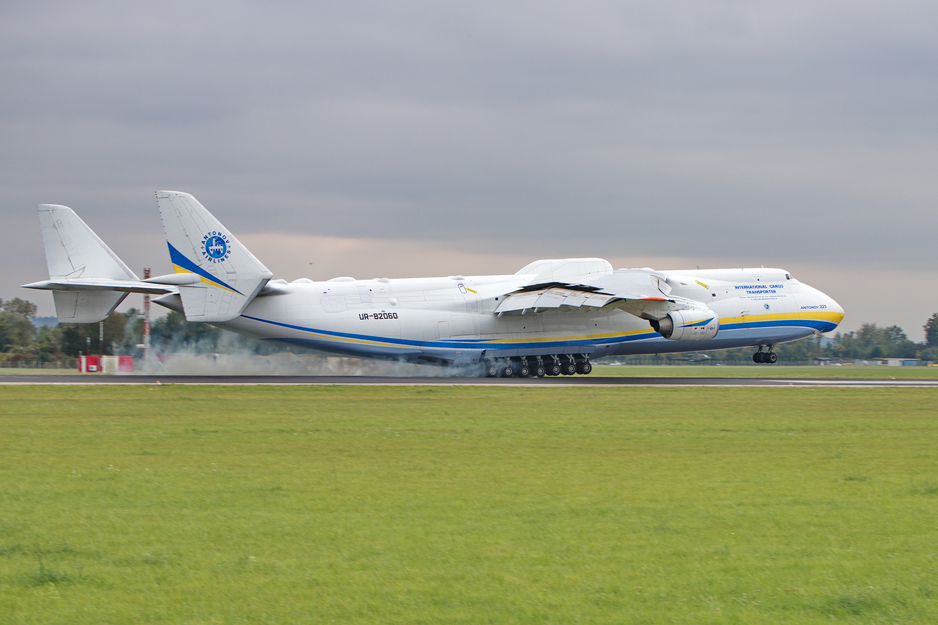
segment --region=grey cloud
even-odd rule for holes
[[[938,102],[938,46],[933,37],[938,8],[920,1],[896,5],[792,2],[636,3],[502,3],[449,6],[432,3],[168,3],[152,9],[118,2],[6,4],[0,11],[0,179],[5,227],[30,223],[36,202],[72,204],[109,243],[143,227],[154,229],[155,250],[162,254],[152,190],[167,187],[192,192],[236,232],[300,232],[328,236],[439,241],[543,256],[560,249],[583,255],[675,254],[726,264],[784,264],[785,259],[900,268],[935,263],[923,255],[938,228],[936,109]],[[32,244],[3,237],[5,263],[24,267],[16,275],[45,271],[23,247],[38,244],[38,232]],[[0,297],[21,294],[4,281]]]

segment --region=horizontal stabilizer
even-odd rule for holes
[[[157,284],[147,281],[114,280],[75,279],[73,280],[61,279],[57,280],[48,280],[22,285],[25,288],[41,290],[64,291],[107,291],[129,293],[140,293],[158,295],[177,292],[177,287],[165,284]]]

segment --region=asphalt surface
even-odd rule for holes
[[[938,387],[938,380],[842,379],[726,378],[668,377],[633,377],[563,376],[540,378],[407,377],[353,376],[321,376],[233,375],[200,376],[188,375],[111,375],[89,374],[0,374],[0,384],[50,384],[83,385],[112,384],[136,385],[157,384],[258,385],[342,385],[459,386],[688,386],[692,387],[715,386],[768,387],[810,386],[841,387]]]

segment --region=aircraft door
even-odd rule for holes
[[[457,312],[450,318],[451,324],[450,331],[452,336],[465,336],[478,334],[480,304],[478,293],[473,289],[471,284],[461,280],[457,285],[458,290],[462,296],[465,307],[465,313]]]
[[[465,301],[467,312],[475,313],[479,311],[479,300],[478,293],[464,282],[460,282],[457,286]]]

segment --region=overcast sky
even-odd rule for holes
[[[171,272],[153,191],[161,188],[191,192],[280,278],[404,277],[514,272],[538,257],[600,256],[618,266],[648,266],[660,269],[754,266],[783,267],[838,300],[848,313],[840,329],[850,331],[864,322],[901,326],[913,340],[923,341],[922,326],[938,308],[938,7],[934,2],[497,2],[161,2],[0,2],[0,298],[24,297],[40,304],[40,314],[54,315],[51,295],[17,287],[47,277],[35,205],[43,202],[69,205],[136,271]]]

